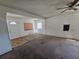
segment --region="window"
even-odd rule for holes
[[[37,29],[42,29],[42,23],[40,22],[41,23],[37,23]]]
[[[63,27],[63,31],[69,31],[70,24],[65,24]]]
[[[11,25],[16,25],[16,22],[10,22]]]

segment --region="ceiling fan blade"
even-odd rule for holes
[[[71,8],[76,11],[77,10],[79,9],[76,8]]]
[[[75,5],[78,6],[79,6],[79,4]]]
[[[63,13],[69,9],[65,9],[65,10],[60,13]]]
[[[59,10],[64,9],[69,7],[64,7],[62,8],[58,8],[55,10]]]
[[[74,0],[74,1],[70,3],[69,7],[74,7],[72,6],[76,5],[79,0]]]

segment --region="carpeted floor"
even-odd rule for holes
[[[79,42],[71,39],[66,39],[52,36],[44,35],[33,35],[33,39],[31,41],[27,42],[24,44],[13,49],[14,50],[4,55],[0,56],[0,59],[79,59]]]
[[[36,34],[31,35],[33,34],[29,35],[17,38],[13,39],[11,39],[12,47],[14,48],[18,46],[20,46],[25,43],[34,39],[36,35]]]

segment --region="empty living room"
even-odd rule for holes
[[[0,0],[0,59],[79,59],[79,0]]]

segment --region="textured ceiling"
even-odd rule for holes
[[[29,12],[36,15],[44,17],[48,17],[53,16],[58,14],[58,11],[56,11],[56,8],[62,7],[66,6],[66,4],[74,0],[0,0],[0,4],[5,6],[18,9]]]

